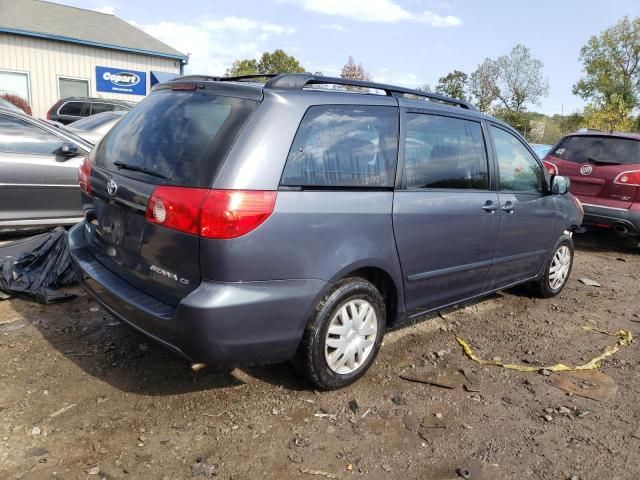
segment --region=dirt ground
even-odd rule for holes
[[[480,357],[525,365],[576,364],[587,362],[618,339],[582,329],[586,325],[608,330],[640,331],[640,250],[631,250],[611,235],[579,235],[574,270],[564,293],[552,300],[532,299],[525,290],[511,291],[424,318],[418,323],[389,333],[376,363],[364,378],[352,387],[336,392],[316,392],[296,377],[287,364],[222,372],[208,369],[194,374],[184,362],[109,316],[79,290],[77,300],[47,307],[17,298],[0,303],[0,479],[144,479],[216,478],[229,479],[457,479],[640,479],[640,359],[637,343],[625,347],[605,361],[601,370],[618,388],[614,398],[600,401],[565,392],[551,384],[560,374],[523,373],[492,366],[482,366],[465,357],[454,337],[466,338]],[[454,389],[408,381],[400,376],[436,380]],[[578,281],[585,276],[599,282],[601,287],[587,286]],[[581,386],[587,396],[597,385],[589,382]],[[463,368],[468,378],[459,379]]]

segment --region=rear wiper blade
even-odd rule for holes
[[[589,156],[587,160],[589,161],[589,162],[605,164],[619,165],[622,163],[615,161],[600,160],[590,157]]]
[[[118,169],[122,169],[144,173],[148,175],[153,176],[164,179],[170,179],[163,175],[143,167],[134,165],[128,164],[124,162],[117,161],[113,163]]]

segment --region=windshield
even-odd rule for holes
[[[204,187],[210,185],[213,176],[246,121],[257,105],[256,101],[231,97],[217,96],[207,91],[185,92],[163,90],[152,94],[135,107],[111,130],[100,144],[94,158],[96,165],[112,170],[118,170],[116,163],[129,166],[129,171],[154,171],[158,176],[167,178],[167,184],[182,186]]]
[[[564,139],[550,154],[558,158],[576,163],[583,163],[589,161],[602,163],[621,164],[627,165],[632,164],[640,164],[640,141],[638,140],[615,137],[591,135],[585,136],[571,136]]]

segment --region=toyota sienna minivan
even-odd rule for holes
[[[337,389],[356,381],[370,367],[379,350],[386,329],[434,310],[526,282],[542,297],[556,296],[567,283],[573,260],[572,232],[581,225],[583,212],[563,176],[551,177],[530,147],[512,128],[459,100],[388,85],[298,74],[271,77],[264,85],[249,77],[228,78],[188,76],[160,85],[113,128],[90,154],[78,172],[86,219],[70,232],[69,245],[74,267],[86,291],[110,313],[196,365],[234,366],[289,361],[319,389]]]

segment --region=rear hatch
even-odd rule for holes
[[[234,96],[228,96],[224,87],[212,88],[186,83],[155,91],[127,114],[107,135],[91,153],[90,194],[93,198],[94,210],[86,215],[89,222],[89,247],[94,256],[106,267],[142,291],[174,306],[200,283],[200,239],[197,233],[188,233],[149,222],[144,217],[154,190],[171,186],[189,192],[209,188],[220,165],[259,101],[256,92],[246,98],[237,98],[238,89],[233,90]]]
[[[587,134],[567,136],[555,147],[551,150],[544,160],[548,169],[557,168],[559,174],[571,178],[570,190],[584,202],[619,208],[628,209],[639,196],[639,187],[629,180],[625,173],[640,170],[640,140],[610,135]]]

